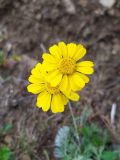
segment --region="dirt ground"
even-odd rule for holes
[[[93,119],[101,121],[110,130],[113,137],[113,141],[120,143],[120,84],[120,1],[116,0],[114,4],[109,8],[101,4],[99,0],[5,0],[0,0],[0,49],[4,51],[7,60],[5,66],[0,66],[0,125],[7,123],[13,124],[13,128],[11,132],[0,140],[1,144],[6,143],[11,147],[17,160],[45,160],[46,151],[49,155],[51,160],[53,159],[53,147],[54,137],[58,128],[63,125],[68,123],[70,116],[68,106],[63,114],[54,115],[50,112],[46,113],[43,112],[34,105],[35,97],[26,91],[27,79],[30,73],[30,69],[39,61],[41,61],[42,52],[46,51],[49,46],[60,41],[82,43],[88,48],[88,58],[95,62],[95,74],[91,76],[91,81],[80,94],[81,98],[76,107],[74,107],[74,114],[79,115],[82,109],[87,106],[93,108],[94,112]],[[110,114],[113,103],[117,104],[117,112],[114,126],[110,124]],[[16,59],[12,58],[15,53]]]

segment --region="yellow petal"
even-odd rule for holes
[[[91,61],[84,61],[77,63],[77,66],[82,67],[93,67],[94,65],[95,64]]]
[[[68,92],[70,92],[70,89],[68,80],[68,76],[66,75],[64,75],[62,79],[59,87],[60,89],[63,93]]]
[[[30,92],[34,94],[38,94],[39,93],[45,89],[45,85],[44,84],[38,85],[35,84],[31,84],[27,86],[28,93],[29,92]]]
[[[55,64],[59,61],[56,61],[59,59],[57,59],[53,56],[50,54],[44,53],[42,56],[43,60],[45,60],[47,62]]]
[[[42,110],[46,112],[47,111],[49,110],[51,101],[51,94],[47,93],[49,92],[43,91],[45,92],[42,92],[38,95],[37,100],[36,106],[37,105],[40,109],[42,106]]]
[[[77,47],[78,46],[74,43],[70,43],[68,44],[67,45],[68,53],[68,57],[71,57],[71,59],[74,55],[76,51]]]
[[[41,74],[40,70],[36,69],[38,68],[33,68],[31,71],[32,76],[33,75],[37,75],[37,77],[40,73]]]
[[[40,83],[44,81],[44,76],[45,78],[46,72],[45,71],[41,72],[37,71],[39,70],[34,69],[33,71],[32,69],[32,75],[30,75],[29,80],[32,81],[33,78],[30,77],[33,77],[38,80],[38,84],[40,81]],[[34,82],[30,82],[33,83],[34,83]],[[35,81],[36,81],[36,80],[35,79]]]
[[[76,52],[73,57],[74,60],[78,61],[79,59],[83,58],[86,53],[86,48],[82,45],[80,43],[77,47]]]
[[[76,70],[82,73],[87,74],[93,74],[94,70],[92,67],[77,67],[77,69]]]
[[[42,76],[38,75],[40,77],[35,77],[34,75],[30,75],[29,79],[28,77],[29,82],[36,84],[44,83],[44,80]]]
[[[51,71],[56,69],[58,67],[56,66],[58,65],[47,62],[43,61],[43,70],[47,71]]]
[[[70,100],[74,101],[78,101],[80,98],[80,96],[75,92],[69,92],[71,93],[67,95]]]
[[[64,95],[61,93],[60,93],[62,100],[62,101],[65,106],[68,102],[68,98]]]
[[[57,70],[56,70],[52,72],[47,73],[49,74],[48,75],[47,79],[48,81],[51,85],[51,86],[55,87],[56,86],[60,83],[62,78],[62,74]]]
[[[59,41],[58,46],[61,51],[63,57],[67,57],[68,53],[67,51],[67,47],[65,43],[64,42],[60,42]]]
[[[85,84],[84,80],[80,77],[78,73],[77,72],[75,73],[74,74],[69,76],[69,80],[70,86],[71,87],[73,91],[81,90],[85,85]]]
[[[57,45],[54,45],[50,47],[49,50],[51,54],[52,55],[56,58],[59,59],[63,56],[62,55],[61,51]]]
[[[53,94],[51,105],[51,111],[54,113],[63,112],[64,110],[64,104],[60,95],[61,94],[55,94],[54,96]]]
[[[85,81],[83,82],[88,83],[90,79],[88,79],[90,78],[85,75],[79,72],[80,73],[76,73]]]
[[[42,69],[42,67],[41,63],[37,63],[35,67],[31,70],[31,72],[33,75],[40,74]]]

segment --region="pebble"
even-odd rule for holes
[[[76,13],[76,9],[74,4],[73,1],[69,0],[62,0],[67,12],[70,14],[75,14]]]
[[[22,160],[31,160],[30,156],[28,154],[24,154],[22,157]]]
[[[79,3],[82,7],[86,7],[88,4],[88,0],[80,0],[78,1]]]
[[[37,14],[36,17],[37,20],[40,20],[42,16],[41,14]]]
[[[115,5],[116,0],[99,0],[100,4],[107,8],[109,8],[113,7],[114,3]]]
[[[7,135],[4,139],[4,141],[9,145],[7,146],[11,147],[13,140],[11,136]]]

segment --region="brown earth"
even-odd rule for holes
[[[116,2],[110,9],[103,6],[95,0],[39,0],[41,1],[35,0],[0,0],[0,47],[6,55],[6,61],[4,67],[0,66],[0,124],[10,123],[14,126],[10,134],[0,140],[0,144],[9,143],[18,160],[22,160],[33,159],[37,160],[46,159],[44,152],[47,151],[51,158],[53,157],[53,142],[57,129],[68,122],[70,117],[68,107],[66,107],[65,113],[54,115],[50,112],[44,113],[34,105],[35,99],[36,97],[26,92],[27,78],[30,73],[30,69],[39,61],[41,61],[42,54],[50,45],[59,41],[83,43],[88,48],[88,57],[95,62],[95,74],[91,76],[91,81],[84,90],[80,93],[81,97],[80,101],[74,109],[74,114],[79,115],[82,109],[87,106],[92,107],[94,111],[93,119],[97,119],[103,122],[106,127],[110,130],[113,136],[113,141],[120,143],[119,133],[120,135],[120,53],[120,1],[116,0]],[[116,103],[117,107],[116,119],[114,125],[110,125],[110,116],[111,108],[113,103]],[[14,54],[23,59],[20,61],[11,59],[13,54]]]

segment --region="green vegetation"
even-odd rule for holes
[[[1,145],[0,148],[0,160],[14,160],[13,155],[10,149],[7,145]],[[5,136],[10,132],[13,127],[11,124],[4,124],[0,129],[0,138]]]
[[[4,64],[5,57],[4,52],[0,50],[0,66]]]
[[[0,149],[0,160],[13,160],[13,156],[11,150],[9,149],[10,148],[5,145],[3,145]]]
[[[11,124],[4,124],[0,129],[0,136],[3,136],[9,133],[13,127]]]
[[[54,154],[56,158],[63,160],[118,160],[118,155],[116,151],[112,148],[112,144],[111,139],[109,134],[106,130],[101,128],[97,125],[93,123],[87,123],[86,118],[88,118],[84,116],[89,115],[84,113],[87,111],[83,112],[83,113],[81,117],[76,119],[76,123],[78,128],[78,133],[76,134],[76,132],[73,126],[64,126],[58,130],[55,141],[55,149]],[[78,140],[76,135],[80,135],[79,136],[79,140]],[[80,128],[80,123],[83,123],[81,127]]]

